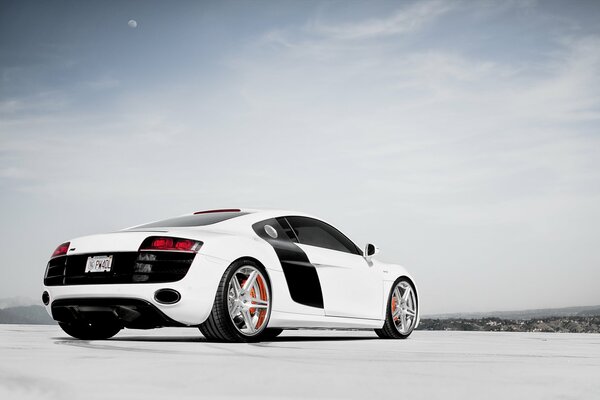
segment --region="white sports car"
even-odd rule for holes
[[[170,326],[181,327],[197,327],[208,340],[238,342],[265,340],[275,337],[285,329],[312,328],[353,329],[373,329],[381,338],[407,338],[419,323],[417,286],[404,267],[380,262],[372,258],[378,249],[369,243],[363,252],[354,242],[328,223],[302,213],[288,211],[224,209],[205,211],[137,226],[113,233],[81,237],[62,244],[54,252],[46,267],[42,300],[47,310],[67,334],[80,339],[108,339],[124,328],[145,329]]]

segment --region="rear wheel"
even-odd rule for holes
[[[240,260],[231,264],[225,272],[220,282],[210,316],[199,328],[202,333],[210,341],[244,342],[256,341],[273,337],[275,332],[267,329],[271,308],[271,288],[264,268],[252,260]]]
[[[418,301],[416,292],[411,282],[405,278],[400,278],[393,284],[386,309],[386,320],[382,329],[376,329],[375,332],[379,337],[384,338],[404,339],[410,336],[416,325],[418,313]]]
[[[59,322],[59,325],[65,333],[75,338],[85,340],[101,340],[110,338],[116,335],[122,328],[118,325],[102,323],[97,323],[73,322],[71,323]]]

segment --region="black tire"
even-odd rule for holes
[[[399,277],[394,283],[390,291],[386,307],[386,317],[384,326],[380,329],[375,329],[375,333],[381,338],[386,339],[404,339],[408,338],[415,328],[415,323],[412,323],[412,326],[408,332],[404,334],[400,333],[395,324],[392,314],[392,301],[394,290],[400,282],[404,282],[408,284],[414,293],[416,313],[415,319],[418,319],[418,298],[414,286],[411,281],[403,277]]]
[[[260,271],[265,280],[266,288],[268,292],[268,298],[271,299],[271,285],[267,274],[264,268],[254,261],[243,259],[233,262],[225,271],[219,284],[211,312],[207,320],[203,323],[199,325],[199,329],[208,341],[225,342],[254,342],[269,338],[274,333],[267,328],[271,311],[270,304],[265,319],[259,331],[252,335],[248,335],[241,332],[234,324],[229,314],[228,305],[228,297],[229,283],[236,272],[241,268],[245,266],[249,266],[255,268]]]
[[[277,328],[266,328],[261,336],[261,340],[271,340],[279,336],[283,331],[283,329]]]
[[[101,340],[108,339],[116,335],[122,328],[117,325],[102,323],[103,324],[95,323],[91,323],[75,322],[71,323],[59,322],[59,325],[65,333],[75,338],[83,340]]]

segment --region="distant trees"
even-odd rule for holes
[[[471,331],[514,332],[550,332],[593,333],[600,333],[600,316],[591,316],[587,317],[553,317],[524,320],[493,318],[487,318],[471,319],[463,318],[441,319],[422,319],[418,329],[421,330],[426,330]]]

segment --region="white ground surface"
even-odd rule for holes
[[[600,399],[600,334],[584,334],[416,332],[406,341],[381,340],[369,332],[287,331],[277,341],[255,344],[208,344],[195,329],[164,329],[149,331],[124,331],[112,340],[87,342],[72,339],[53,326],[0,325],[0,399],[196,399],[201,398],[218,399],[295,399],[318,398],[367,399]]]

